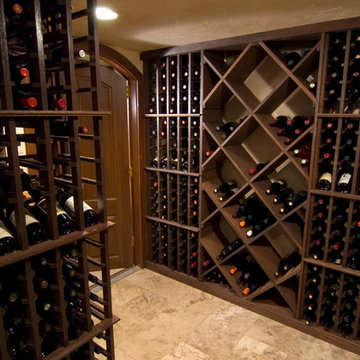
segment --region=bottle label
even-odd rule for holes
[[[8,237],[13,237],[11,233],[9,232],[1,220],[0,222],[0,239]]]
[[[26,226],[27,226],[33,223],[38,223],[39,221],[37,220],[32,216],[28,214],[25,214],[25,222]],[[12,223],[14,227],[16,227],[15,212],[16,211],[12,211],[12,212],[9,217],[10,222]]]
[[[340,178],[338,184],[349,184],[352,175],[349,173],[344,173]]]
[[[326,172],[322,174],[319,180],[324,180],[329,182],[330,184],[332,181],[332,175],[328,172]]]
[[[64,204],[67,208],[68,208],[74,213],[75,213],[74,198],[72,195],[71,197],[66,200]],[[87,211],[88,210],[93,210],[89,205],[84,202],[83,203],[83,212]]]

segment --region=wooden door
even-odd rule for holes
[[[133,226],[131,194],[131,179],[129,175],[130,155],[130,145],[127,91],[126,92],[127,80],[111,68],[101,66],[100,71],[101,88],[100,93],[100,104],[101,110],[112,110],[112,115],[104,117],[103,124],[104,143],[103,152],[104,150],[107,208],[108,219],[116,224],[109,230],[110,268],[121,268],[128,267],[134,264],[134,248],[132,244]],[[84,184],[84,201],[96,209],[96,194],[94,186]],[[76,74],[79,88],[90,88],[88,71],[79,69]],[[79,106],[80,110],[90,110],[90,93],[78,93]],[[83,163],[82,172],[83,177],[95,178],[95,168],[94,164]],[[89,141],[82,140],[80,149],[81,155],[92,156],[93,152]],[[89,126],[84,117],[80,123]],[[92,133],[91,126],[88,133]],[[91,247],[88,247],[91,255]]]

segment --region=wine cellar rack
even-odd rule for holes
[[[146,99],[144,123],[146,130],[146,166],[148,201],[146,221],[148,225],[146,267],[209,292],[352,351],[360,354],[359,303],[360,256],[357,241],[359,237],[359,177],[360,41],[359,18],[341,22],[330,22],[323,26],[290,30],[289,34],[279,31],[191,45],[175,48],[146,52],[141,55],[145,65]],[[193,82],[194,74],[200,74],[199,89]],[[185,218],[181,216],[183,208],[187,211]],[[192,101],[199,98],[198,108]],[[199,139],[194,137],[195,131],[200,133]],[[194,178],[198,182],[193,192]],[[193,217],[194,200],[197,206]]]
[[[72,13],[71,0],[59,1],[30,0],[25,2],[0,1],[0,43],[1,55],[0,78],[0,117],[2,132],[0,136],[1,156],[0,162],[2,221],[10,231],[10,243],[2,243],[0,262],[0,355],[1,360],[14,359],[114,359],[113,324],[119,320],[112,313],[108,245],[108,230],[113,224],[107,221],[102,146],[102,118],[109,113],[99,110],[99,48],[95,15],[96,1],[88,0],[86,9]],[[88,68],[91,88],[77,88],[74,75],[77,68]],[[91,92],[91,111],[80,111],[77,105],[78,93]],[[97,196],[96,212],[83,205],[84,192],[90,187]],[[73,40],[72,21],[85,20],[88,34]],[[93,156],[82,153],[82,142],[92,143]],[[94,178],[83,177],[84,162],[92,167]],[[59,205],[66,209],[64,203],[74,212],[65,216]],[[38,232],[32,233],[29,226],[35,224]],[[78,46],[85,42],[87,54]],[[20,145],[27,149],[25,154],[20,152]],[[39,214],[39,221],[35,221],[34,214]],[[89,271],[98,270],[96,276]],[[96,287],[99,293],[91,291]]]

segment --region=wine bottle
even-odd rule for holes
[[[307,196],[307,192],[305,191],[301,191],[294,194],[288,199],[285,201],[284,205],[280,210],[281,213],[286,214],[299,205],[306,200]]]
[[[261,222],[255,224],[252,228],[253,229],[248,230],[246,234],[248,238],[249,237],[253,237],[257,235],[268,227],[275,222],[275,218],[269,213],[266,213],[261,220]]]
[[[231,253],[238,249],[239,248],[243,245],[242,241],[240,239],[236,239],[229,244],[231,245],[228,245],[228,249],[229,253]]]
[[[235,194],[239,189],[240,188],[232,188],[225,192],[219,197],[219,201],[222,202],[227,200]]]
[[[295,149],[294,150],[293,152],[296,157],[303,158],[309,158],[311,154],[311,146],[309,145],[304,145],[299,148]]]
[[[336,313],[336,308],[332,306],[333,307],[327,307],[325,310],[323,315],[321,319],[321,323],[326,330],[327,330],[333,327],[335,323],[333,319],[333,318]]]
[[[301,57],[299,53],[294,51],[290,51],[292,52],[287,52],[283,53],[284,58],[287,65],[290,69],[293,69],[298,63],[301,59]]]
[[[28,239],[29,244],[32,245],[40,243],[47,240],[47,234],[45,229],[41,223],[33,216],[29,212],[25,207],[25,222]],[[14,207],[9,206],[6,210],[6,215],[7,219],[12,226],[16,229],[16,222],[15,211]]]
[[[352,177],[352,168],[349,162],[345,161],[341,164],[341,166],[338,172],[338,181],[336,187],[337,190],[344,193],[348,193],[351,191]]]
[[[266,276],[260,268],[258,268],[254,267],[250,272],[244,287],[243,292],[244,295],[248,295],[253,292],[261,286],[265,284],[268,280]]]
[[[64,278],[66,282],[70,282],[76,279],[76,269],[69,264],[68,263],[64,263],[62,266],[62,273]]]
[[[352,314],[345,314],[342,319],[342,320],[339,325],[339,328],[343,336],[346,336],[353,333],[353,329],[352,325],[354,320],[354,315]]]
[[[301,262],[301,256],[298,251],[299,250],[295,250],[289,255],[281,260],[279,264],[278,269],[275,273],[275,277],[278,277],[283,274],[295,267]]]
[[[275,119],[273,120],[268,124],[272,127],[277,127],[281,129],[285,128],[287,124],[288,117],[286,116],[279,116]]]
[[[31,110],[35,109],[38,105],[38,103],[37,99],[33,96],[33,93],[20,90],[16,90],[14,93],[14,108],[17,109],[27,109]]]
[[[10,54],[10,74],[12,81],[14,81],[16,87],[20,87],[25,84],[30,84],[30,64],[28,63],[18,64],[17,62],[19,55],[15,54]],[[14,62],[13,64],[11,63]]]
[[[225,193],[232,189],[236,188],[237,184],[236,181],[231,180],[223,182],[219,187],[218,187],[214,189],[214,193]]]
[[[285,180],[277,180],[273,182],[272,182],[270,186],[266,191],[266,194],[269,195],[275,194],[277,195],[281,193],[286,187],[287,184]]]
[[[4,255],[15,251],[18,249],[18,244],[17,242],[5,225],[3,221],[0,220],[0,255]]]
[[[58,47],[50,48],[46,48],[45,51],[46,58],[47,62],[58,62],[63,61],[63,58],[67,58],[68,56],[66,53],[66,47],[62,46],[56,46]],[[79,50],[75,50],[73,54],[75,59],[84,59],[86,56],[86,51],[82,49],[77,49]]]
[[[283,187],[285,188],[282,188],[275,198],[273,200],[274,203],[277,204],[283,203],[293,194],[293,190],[292,189],[287,187],[288,188]]]
[[[26,8],[24,2],[19,0],[11,0],[5,2],[5,13],[7,17],[7,19],[8,25],[13,26],[19,25],[24,23],[26,11]]]
[[[219,132],[223,132],[222,138],[225,139],[235,130],[238,125],[237,123],[233,122],[228,122],[226,123],[218,126],[217,125],[215,129]]]
[[[71,131],[71,127],[68,120],[67,120],[63,118],[55,118],[50,121],[50,134],[53,136],[69,136]],[[89,130],[87,126],[78,126],[78,133],[81,134],[88,134]]]
[[[32,352],[30,348],[24,341],[20,340],[17,337],[16,341],[11,342],[7,341],[7,347],[12,360],[20,360],[31,359],[32,357]]]
[[[44,317],[49,318],[54,313],[54,309],[53,304],[54,300],[50,297],[38,297],[36,301],[36,308],[37,312],[40,317]]]
[[[248,197],[243,203],[239,204],[239,209],[233,214],[233,218],[239,218],[246,215],[246,214],[251,212],[252,210],[253,209],[260,204],[260,200],[254,195]]]
[[[250,175],[254,175],[258,173],[260,171],[266,166],[267,166],[269,162],[267,161],[263,162],[261,162],[256,165],[255,167],[250,169],[249,172]]]
[[[66,108],[66,100],[62,98],[50,98],[49,101],[49,108],[51,108],[55,110],[62,110]]]
[[[58,227],[59,235],[64,235],[73,232],[75,229],[75,224],[66,212],[56,203],[56,215]],[[36,202],[34,206],[28,207],[29,211],[33,210],[35,216],[37,216],[42,222],[46,224],[48,216],[47,201],[46,197],[42,197],[41,199]]]
[[[318,188],[322,190],[329,190],[331,189],[332,179],[332,168],[330,164],[330,163],[325,161],[319,164],[319,172],[320,176],[318,182]]]
[[[57,193],[57,200],[61,208],[63,208],[74,220],[75,218],[75,213],[74,198],[72,195],[65,192],[59,189]],[[89,205],[84,202],[83,203],[83,209],[82,209],[85,222],[85,226],[88,227],[96,224],[100,221],[100,217],[99,216]]]

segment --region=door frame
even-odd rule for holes
[[[105,62],[116,70],[128,81],[129,89],[129,113],[130,158],[132,169],[131,185],[132,191],[131,197],[133,221],[133,233],[135,238],[134,251],[134,261],[137,266],[144,267],[146,252],[144,238],[145,225],[143,219],[145,212],[145,198],[143,195],[145,190],[143,181],[144,177],[145,158],[143,142],[145,139],[144,126],[141,126],[140,121],[143,117],[143,109],[141,100],[143,97],[143,75],[127,58],[115,50],[103,44],[99,44],[100,55],[100,59]]]

